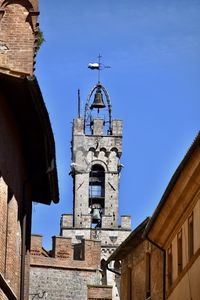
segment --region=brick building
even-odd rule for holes
[[[29,269],[29,259],[31,224],[32,201],[49,204],[53,201],[58,203],[58,190],[54,140],[49,118],[37,80],[34,76],[34,58],[36,54],[38,26],[37,20],[38,8],[36,0],[6,0],[0,0],[0,133],[1,137],[0,142],[0,252],[0,299],[28,299]]]
[[[151,219],[140,224],[111,256],[106,262],[122,260],[120,277],[121,285],[121,299],[126,300],[140,300],[144,299],[159,300],[199,300],[200,298],[200,230],[200,133],[199,133],[172,177]]]
[[[122,216],[120,226],[119,224],[118,209],[119,181],[120,173],[122,166],[120,159],[122,152],[122,121],[112,119],[112,110],[109,96],[106,90],[100,82],[90,91],[85,106],[84,116],[80,117],[80,110],[78,113],[78,117],[74,119],[72,131],[72,153],[71,174],[73,181],[73,214],[63,214],[61,218],[60,238],[63,243],[69,241],[74,253],[70,252],[70,257],[74,257],[76,261],[65,258],[64,266],[65,264],[65,271],[57,266],[57,275],[62,272],[63,276],[68,276],[67,274],[71,273],[71,288],[67,284],[67,278],[64,284],[65,288],[65,299],[111,299],[115,300],[119,299],[119,283],[117,275],[106,268],[105,262],[110,255],[124,240],[131,233],[131,220],[130,216]],[[49,284],[46,288],[49,300],[60,299],[56,294],[52,294],[49,283],[52,279],[45,274],[45,268],[40,263],[41,250],[40,255],[32,256],[31,263],[31,277],[32,283],[30,289],[32,294],[41,286],[41,282],[39,274],[44,274],[44,281]],[[89,267],[91,258],[93,260],[93,245],[99,245],[99,251],[98,258],[93,266],[92,276],[84,275],[84,270],[79,270],[78,276],[75,266],[77,263],[80,268],[84,263],[86,269]],[[85,251],[85,261],[83,258],[82,243],[86,243],[90,243],[90,250]],[[53,252],[47,254],[52,257],[52,266],[48,265],[53,271],[55,259]],[[106,297],[101,296],[102,286],[106,292]],[[69,293],[71,290],[74,294],[71,298]],[[91,99],[94,94],[94,101],[90,103]],[[106,110],[106,118],[102,116]],[[60,288],[60,293],[62,293],[63,288]],[[85,277],[85,281],[79,278]],[[63,252],[64,250],[67,246],[63,246]],[[78,291],[81,287],[82,292]],[[58,275],[57,279],[62,275]]]

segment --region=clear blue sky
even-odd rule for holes
[[[87,69],[87,64],[96,60],[97,54],[102,53],[104,63],[113,67],[102,72],[102,82],[109,92],[113,109],[113,117],[122,119],[124,123],[123,138],[123,149],[122,162],[125,166],[121,174],[120,187],[119,213],[131,215],[133,228],[154,211],[170,179],[192,142],[199,129],[200,103],[200,1],[190,0],[100,0],[80,0],[66,1],[40,0],[40,26],[46,41],[42,46],[37,57],[36,73],[50,117],[55,137],[60,195],[60,204],[48,206],[34,204],[32,232],[44,235],[44,246],[51,249],[51,236],[59,234],[59,226],[61,214],[72,212],[72,179],[68,174],[70,170],[70,148],[72,119],[77,116],[77,88],[81,90],[82,109],[91,88],[97,81],[97,72]]]

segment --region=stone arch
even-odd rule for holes
[[[111,170],[113,171],[117,171],[117,167],[119,160],[118,152],[117,148],[112,148],[109,154],[109,168],[110,172]]]
[[[96,165],[101,165],[104,169],[106,173],[108,170],[108,168],[105,162],[99,159],[95,159],[97,160],[94,160],[89,164],[87,172],[88,171],[90,171],[92,167],[92,166],[98,164]]]
[[[117,157],[119,157],[119,153],[117,148],[116,147],[112,147],[110,150],[110,152],[115,152]]]
[[[107,151],[105,147],[101,147],[103,148],[100,148],[100,151],[104,152],[106,154]]]
[[[101,161],[105,161],[107,156],[106,153],[107,155],[106,149],[105,148],[101,148],[98,154],[98,159],[103,160]]]
[[[4,0],[1,5],[0,8],[0,21],[2,19],[7,7],[10,5],[19,5],[25,8],[26,9],[28,14],[26,19],[25,21],[29,23],[31,27],[36,36],[38,32],[38,28],[37,17],[39,14],[38,10],[37,1],[33,0],[32,1],[28,0]]]
[[[94,147],[90,147],[88,151],[91,151],[95,153],[95,151],[96,151]]]
[[[32,3],[28,0],[6,0],[2,3],[1,7],[4,8],[9,5],[16,4],[18,4],[25,7],[27,10],[28,11],[33,11],[34,9]]]
[[[93,164],[90,171],[89,176],[89,207],[91,208],[92,224],[95,225],[95,228],[101,228],[102,224],[102,215],[104,211],[105,207],[105,170],[104,168],[101,164],[97,163],[99,164]]]
[[[38,28],[37,19],[37,11],[35,11],[31,2],[27,0],[5,0],[1,6],[1,12],[0,14],[1,18],[0,27],[0,38],[3,44],[3,57],[0,57],[2,61],[1,66],[7,69],[11,72],[20,73],[29,75],[33,75],[34,59],[37,47],[36,43],[37,39]]]
[[[87,162],[90,163],[92,162],[90,161],[93,161],[95,154],[95,149],[91,147],[90,149],[89,147],[89,151],[87,153]]]

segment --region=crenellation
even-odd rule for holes
[[[52,236],[53,244],[53,248],[51,252],[52,256],[52,257],[62,259],[68,260],[66,259],[72,259],[73,255],[73,250],[72,245],[71,238],[67,238],[59,236],[54,236],[53,238]]]
[[[116,136],[122,136],[122,121],[120,120],[113,120],[112,123],[112,134]]]
[[[82,118],[77,118],[73,120],[73,133],[74,135],[78,135],[83,134],[83,129],[84,125],[83,120]]]
[[[71,228],[73,225],[73,215],[71,214],[63,214],[61,218],[61,225],[62,227],[66,227]]]
[[[69,268],[90,269],[95,271],[99,268],[101,252],[101,245],[100,241],[88,239],[80,239],[79,242],[74,245],[72,243],[72,237],[56,236],[52,237],[52,250],[48,251],[44,251],[42,244],[42,236],[36,235],[31,236],[31,262],[30,262],[32,266],[38,265],[43,266],[53,266],[57,268],[61,267],[66,269]]]
[[[97,136],[103,136],[104,126],[104,120],[102,119],[95,119],[93,120],[92,131],[92,135]]]
[[[42,253],[42,235],[32,235],[31,238],[31,251],[32,255],[41,255]]]
[[[131,229],[131,216],[126,215],[122,215],[121,218],[121,226],[122,228]]]

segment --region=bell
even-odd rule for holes
[[[92,218],[95,220],[100,220],[101,218],[100,214],[100,210],[98,208],[94,208],[92,214]]]
[[[95,109],[105,108],[105,105],[103,100],[103,96],[101,90],[101,89],[102,88],[98,87],[95,93],[94,100],[91,106],[90,105],[90,109],[97,108]]]

